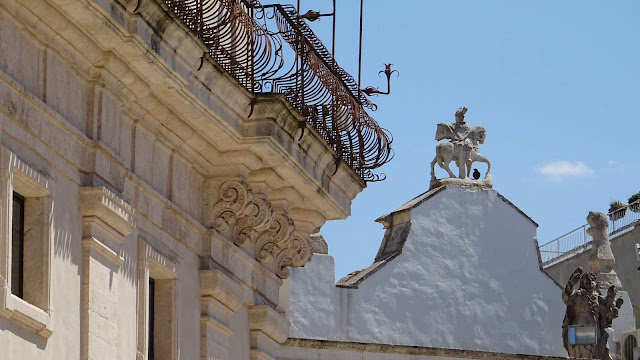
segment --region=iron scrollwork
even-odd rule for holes
[[[369,100],[352,76],[339,66],[329,51],[322,43],[292,5],[262,5],[258,0],[163,0],[181,21],[185,23],[204,44],[208,50],[207,54],[249,91],[253,93],[282,93],[292,105],[305,117],[308,124],[332,147],[336,154],[336,169],[340,161],[345,161],[364,181],[378,181],[384,179],[373,171],[391,160],[393,153],[391,149],[392,138],[390,133],[371,118],[365,109],[376,110],[376,105]],[[289,49],[285,49],[285,43],[289,45]]]

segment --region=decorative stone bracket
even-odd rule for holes
[[[265,195],[257,195],[253,193],[251,187],[244,180],[225,180],[217,183],[211,187],[211,192],[205,195],[204,208],[207,225],[214,229],[223,236],[230,238],[233,242],[283,279],[289,276],[289,266],[299,267],[304,265],[311,260],[312,252],[308,235],[296,230],[294,222],[285,211],[276,211]]]

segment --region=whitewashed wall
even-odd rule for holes
[[[411,229],[401,254],[360,283],[357,289],[338,288],[334,284],[334,260],[332,256],[315,254],[313,262],[304,268],[293,270],[289,286],[289,316],[291,320],[290,337],[297,338],[434,347],[521,354],[566,356],[561,339],[561,327],[565,309],[561,296],[561,289],[539,269],[535,239],[536,225],[499,196],[496,191],[450,186],[411,210]]]

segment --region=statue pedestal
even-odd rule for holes
[[[490,175],[484,179],[480,179],[476,180],[469,178],[462,179],[458,178],[431,179],[430,184],[429,190],[437,188],[444,185],[454,185],[468,187],[477,187],[487,189],[492,189],[493,183]]]

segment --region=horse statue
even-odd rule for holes
[[[439,143],[436,147],[436,154],[431,164],[431,179],[436,181],[435,172],[435,164],[437,163],[441,168],[445,169],[451,178],[457,178],[448,166],[451,161],[455,161],[459,169],[459,178],[464,179],[469,177],[472,167],[472,162],[481,162],[486,163],[488,167],[485,179],[490,179],[491,165],[490,161],[480,153],[478,144],[483,144],[486,137],[486,129],[482,126],[469,127],[469,131],[463,133],[464,137],[460,137],[460,132],[456,132],[452,124],[438,124],[436,135],[436,140],[452,139],[452,142]]]

